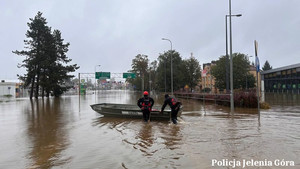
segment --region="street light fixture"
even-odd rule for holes
[[[171,46],[170,55],[171,53],[171,95],[173,95],[173,72],[172,59],[172,44],[171,40],[164,38],[162,38],[162,40],[166,40],[170,42]]]
[[[230,37],[230,106],[231,114],[234,114],[234,99],[233,82],[233,61],[232,57],[233,59],[232,52],[232,22],[231,5],[231,0],[229,0],[229,21]],[[241,14],[237,15],[240,16],[241,16]]]
[[[226,36],[226,92],[230,91],[229,90],[229,75],[228,77],[229,71],[229,64],[228,49],[228,35],[227,26],[228,28],[227,23],[228,23],[227,21],[227,17],[229,17],[230,15],[225,15],[225,28],[226,34],[225,32]],[[232,15],[231,16],[240,17],[243,15],[241,14],[235,14],[237,15]]]

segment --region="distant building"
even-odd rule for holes
[[[16,97],[28,97],[29,95],[29,89],[23,85],[25,84],[23,83],[16,83],[16,91],[15,89],[16,93]]]
[[[211,71],[211,67],[215,65],[216,62],[214,61],[210,62],[212,63],[207,63],[203,64],[203,68],[201,78],[201,89],[204,90],[209,90],[213,93],[217,93],[218,91],[218,90],[215,86],[215,77],[212,76]]]
[[[0,97],[8,96],[15,97],[16,97],[16,83],[12,82],[5,82],[3,79],[0,83]]]
[[[213,93],[218,93],[220,92],[218,88],[215,85],[215,77],[211,75],[211,67],[215,65],[216,62],[214,61],[210,62],[212,63],[207,63],[203,64],[202,76],[201,78],[200,85],[202,90],[207,89],[208,89]],[[255,80],[255,86],[257,85],[256,82],[256,68],[250,64],[249,73],[254,76]],[[261,78],[260,73],[258,73],[258,84],[260,87],[260,80]],[[226,89],[224,89],[225,94],[226,93]]]
[[[262,78],[261,77],[262,88],[262,92],[283,93],[300,93],[300,63],[296,64],[295,64],[278,68],[265,71],[261,72]]]

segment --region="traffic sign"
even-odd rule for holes
[[[110,72],[95,72],[95,75],[96,79],[105,78],[106,79],[110,79]]]
[[[123,78],[132,78],[132,79],[136,78],[136,74],[134,73],[123,73]]]

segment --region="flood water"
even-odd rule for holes
[[[128,119],[105,117],[91,110],[90,105],[96,103],[118,103],[135,104],[140,95],[129,91],[102,91],[97,95],[81,96],[79,105],[79,96],[64,96],[60,98],[41,99],[37,100],[22,99],[0,102],[0,168],[8,169],[23,168],[70,168],[74,169],[93,168],[109,169],[122,168],[134,169],[147,168],[189,168],[193,169],[212,168],[233,168],[228,166],[222,167],[212,166],[212,159],[221,160],[226,159],[240,161],[244,160],[271,161],[277,160],[294,161],[294,167],[282,167],[268,166],[264,167],[254,166],[245,168],[300,168],[300,96],[292,96],[291,100],[286,102],[287,98],[282,98],[282,103],[276,94],[267,97],[265,101],[270,101],[272,108],[268,110],[262,110],[260,119],[254,109],[237,109],[235,115],[231,116],[228,108],[210,104],[203,105],[202,101],[188,100],[183,100],[184,110],[177,126],[167,121],[153,121],[148,124],[139,119]],[[155,104],[162,104],[161,96],[154,96]]]

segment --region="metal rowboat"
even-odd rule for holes
[[[91,105],[91,108],[95,111],[105,116],[112,116],[134,118],[142,118],[143,115],[141,110],[140,109],[137,105],[123,104],[99,103],[101,104],[97,104]],[[155,106],[152,107],[151,115],[151,119],[162,119],[169,120],[170,118],[170,114],[171,110],[169,109],[164,110],[163,114],[159,112],[161,107]],[[177,115],[178,117],[181,115],[182,109],[181,108]]]

